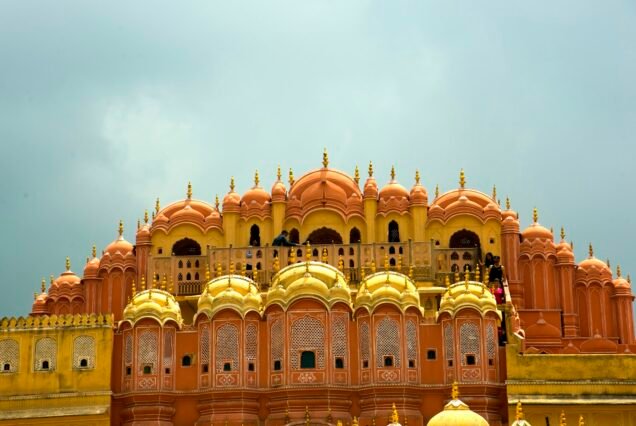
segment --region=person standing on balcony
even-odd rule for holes
[[[289,233],[285,230],[284,230],[273,240],[272,245],[275,246],[296,246],[299,244],[292,243],[288,238]]]

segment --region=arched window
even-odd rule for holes
[[[191,275],[189,271],[186,275],[186,281],[190,281],[191,279]]]
[[[195,268],[199,268],[200,265],[199,260],[195,260]]]
[[[290,242],[298,244],[300,241],[299,235],[299,231],[295,228],[293,228],[289,233],[289,238]]]
[[[187,260],[186,264],[186,268],[191,268],[192,264],[191,264],[190,260]]]
[[[319,254],[317,249],[315,247],[312,252],[312,256],[317,257],[318,255]]]
[[[349,266],[350,268],[354,268],[355,267],[355,263],[353,259],[350,259],[349,262]]]
[[[314,369],[316,364],[315,353],[312,351],[304,351],[301,353],[300,362],[300,368],[303,369]]]
[[[178,264],[178,268],[182,269],[183,267],[183,261],[181,260],[179,260]]]
[[[388,242],[400,242],[399,227],[398,223],[394,220],[392,220],[388,225]]]
[[[480,247],[480,240],[477,234],[473,232],[466,229],[461,230],[456,232],[451,236],[449,244],[449,248],[476,248]]]
[[[250,230],[250,234],[249,245],[257,247],[261,245],[260,229],[258,225],[255,224],[251,226]]]
[[[197,256],[201,255],[201,248],[199,244],[195,241],[189,238],[185,238],[178,241],[173,245],[172,250],[173,255],[180,256]]]
[[[350,247],[349,250],[349,255],[353,256],[354,254],[355,256],[355,249],[352,247]]]
[[[350,231],[349,239],[349,243],[353,244],[356,243],[360,243],[361,241],[361,234],[358,228],[357,227],[353,227]]]
[[[332,229],[326,227],[322,227],[315,230],[310,233],[307,239],[313,244],[342,244],[343,240],[340,234],[336,231]]]
[[[341,246],[338,250],[338,255],[340,256],[344,256],[344,250]]]
[[[181,273],[179,273],[177,278],[179,282],[180,281],[183,281],[183,274]]]
[[[389,253],[390,255],[394,255],[396,253],[395,249],[396,248],[392,246],[390,247],[389,248]]]
[[[193,279],[198,280],[199,280],[199,274],[197,271],[195,274],[195,278]]]

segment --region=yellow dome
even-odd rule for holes
[[[133,325],[138,321],[144,318],[150,318],[155,319],[163,325],[170,320],[176,322],[180,328],[183,323],[179,305],[172,294],[166,291],[154,288],[154,289],[144,290],[136,294],[124,309],[123,316],[123,321],[128,321]]]
[[[360,289],[354,305],[356,309],[364,307],[372,313],[379,304],[387,303],[395,305],[403,312],[410,307],[414,307],[421,312],[419,294],[415,285],[409,277],[403,274],[388,270],[375,273],[364,278],[360,285]]]
[[[488,426],[488,422],[483,417],[469,409],[468,405],[458,399],[459,394],[457,388],[457,384],[453,383],[452,399],[445,406],[443,411],[433,416],[426,426]]]
[[[448,312],[453,318],[458,311],[464,308],[474,308],[483,316],[490,311],[494,312],[501,320],[501,314],[497,309],[497,305],[495,297],[485,285],[479,282],[473,281],[461,281],[450,286],[443,295],[438,313]]]
[[[237,312],[244,317],[250,311],[254,311],[260,314],[262,302],[257,286],[250,278],[240,275],[227,275],[215,278],[208,282],[199,298],[198,303],[197,315],[204,313],[211,318],[219,311],[228,308]]]
[[[338,302],[342,302],[350,306],[351,298],[349,287],[343,274],[336,268],[328,264],[314,261],[307,261],[290,265],[282,269],[273,277],[271,286],[266,297],[266,307],[275,302],[285,309],[297,299],[305,297],[317,299],[323,302],[326,306],[331,307]]]

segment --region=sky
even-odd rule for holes
[[[117,236],[118,220],[125,221],[125,237],[134,243],[135,223],[159,196],[163,204],[184,198],[188,181],[192,181],[194,197],[212,202],[227,193],[230,176],[235,176],[238,193],[252,186],[254,171],[258,168],[263,186],[270,189],[279,164],[285,172],[292,166],[296,177],[321,165],[323,147],[328,149],[331,167],[351,172],[358,164],[363,174],[372,159],[379,184],[387,182],[393,164],[399,181],[409,189],[418,168],[431,197],[438,183],[442,192],[457,187],[459,169],[466,170],[467,186],[490,193],[494,183],[502,200],[508,195],[525,228],[531,221],[533,207],[538,207],[540,224],[565,230],[579,261],[587,256],[588,243],[592,241],[596,256],[636,276],[636,257],[632,248],[636,230],[633,164],[636,152],[636,4],[632,1],[584,2],[336,1],[106,2],[62,1],[50,2],[0,0],[0,221],[2,232],[0,251],[0,316],[28,314],[41,278],[64,271],[65,256],[70,256],[73,270],[80,273],[94,243],[100,251]]]

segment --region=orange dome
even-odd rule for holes
[[[222,207],[224,212],[232,213],[240,211],[240,206],[241,198],[239,194],[234,191],[235,187],[234,186],[234,179],[232,176],[230,186],[230,191],[224,196]]]
[[[395,169],[392,166],[391,173],[391,179],[379,192],[379,200],[378,213],[385,213],[392,211],[402,212],[408,210],[409,196],[409,192],[395,180]]]
[[[574,263],[575,257],[570,244],[563,240],[561,242],[557,245],[556,249],[557,253],[557,257],[561,263]]]
[[[426,189],[420,184],[419,179],[419,172],[416,172],[416,181],[409,194],[410,198],[411,205],[424,205],[428,204],[428,197]]]
[[[49,296],[54,299],[61,295],[72,296],[76,295],[80,296],[82,295],[81,284],[81,280],[70,268],[70,260],[67,256],[66,261],[66,270],[56,279],[52,281],[49,290]]]
[[[172,223],[183,222],[202,222],[205,218],[204,214],[197,210],[192,207],[191,203],[186,200],[185,206],[180,210],[174,213],[169,219]]]
[[[83,278],[93,278],[97,277],[98,269],[99,271],[100,260],[96,256],[96,247],[93,245],[92,258],[88,260],[83,271]]]
[[[288,206],[287,217],[302,217],[315,209],[324,208],[335,210],[346,217],[355,214],[363,216],[362,201],[362,194],[354,179],[343,172],[323,167],[323,168],[311,171],[304,175],[293,184],[288,194]]]
[[[49,309],[47,305],[48,300],[49,300],[48,296],[45,292],[41,292],[36,298],[32,305],[31,315],[50,315]]]
[[[586,272],[591,272],[592,270],[596,270],[600,272],[606,272],[611,274],[611,271],[605,262],[595,257],[589,257],[578,263],[578,268]]]
[[[221,230],[223,229],[222,224],[222,218],[220,213],[216,207],[205,219],[206,227],[208,229],[213,228],[217,228]]]
[[[119,237],[114,241],[107,246],[104,254],[108,254],[112,256],[118,253],[123,256],[125,256],[129,253],[131,253],[133,249],[133,245],[129,242],[124,239],[123,235],[119,235]]]
[[[271,191],[271,198],[272,202],[286,201],[287,192],[286,188],[284,184],[281,179],[281,172],[279,166],[277,173],[277,180],[273,185]]]
[[[522,230],[522,235],[524,239],[547,239],[552,240],[553,236],[551,232],[546,228],[542,226],[539,223],[535,222],[528,227],[523,231]]]
[[[429,219],[437,219],[443,222],[457,215],[468,214],[479,218],[484,221],[490,219],[501,220],[501,210],[491,197],[482,192],[476,190],[460,187],[460,188],[449,191],[435,198],[429,210]],[[433,208],[433,206],[439,207],[441,209]]]
[[[630,283],[624,278],[620,276],[613,280],[613,284],[615,288],[623,288],[630,289],[631,287]]]

